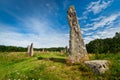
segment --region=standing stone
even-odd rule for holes
[[[43,47],[42,52],[45,52],[44,48]]]
[[[68,21],[70,28],[70,34],[69,49],[69,56],[67,62],[69,64],[79,63],[85,61],[83,60],[88,60],[88,56],[85,45],[84,44],[84,40],[83,42],[82,35],[80,29],[80,27],[78,23],[78,18],[77,20],[76,12],[74,6],[70,6],[67,12],[68,14],[67,19],[68,17]]]
[[[30,53],[30,45],[28,45],[27,50],[27,55],[31,54]]]
[[[64,52],[65,50],[65,53],[68,53],[68,47],[66,45]]]
[[[27,50],[28,48],[27,52],[28,56],[33,56],[33,43],[30,44],[32,45],[28,45]]]
[[[64,50],[60,50],[60,53],[63,54],[64,54]]]
[[[33,56],[33,43],[31,43],[30,50],[30,56]]]

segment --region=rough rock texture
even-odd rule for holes
[[[31,54],[30,53],[30,45],[28,45],[27,48],[27,55]]]
[[[33,43],[31,43],[30,50],[30,56],[33,56]]]
[[[89,61],[85,61],[84,63],[97,74],[101,74],[105,73],[105,71],[109,70],[109,66],[108,68],[110,62],[106,60],[93,60]]]
[[[27,49],[28,47],[27,53],[29,56],[33,56],[33,43],[30,44],[32,45],[28,45],[28,46]]]
[[[83,42],[82,35],[80,29],[80,27],[78,23],[78,18],[77,20],[76,12],[74,6],[70,6],[67,12],[68,14],[68,16],[67,16],[70,28],[70,34],[69,49],[69,56],[67,62],[68,63],[80,63],[80,62],[85,60],[89,58],[88,57],[85,45],[84,44],[84,40]]]
[[[68,48],[69,47],[65,46],[64,51],[64,53],[68,53]]]

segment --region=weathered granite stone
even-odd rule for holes
[[[109,66],[110,62],[106,60],[92,60],[90,61],[85,61],[84,63],[97,74],[101,74],[105,73],[105,71],[109,70]]]
[[[42,51],[44,54],[45,51],[43,47]]]
[[[76,14],[76,12],[74,6],[70,6],[67,12],[68,14],[68,16],[67,16],[70,28],[70,34],[69,49],[69,56],[67,60],[68,63],[73,63],[71,64],[75,63],[79,63],[87,59],[88,61],[88,56],[85,45],[84,44],[84,40],[83,42],[82,35],[80,29],[80,28]]]
[[[63,50],[60,51],[62,55],[63,54],[67,54],[68,52],[68,47],[66,45]]]
[[[66,46],[64,50],[65,53],[68,53],[68,47]]]
[[[31,43],[30,50],[30,56],[33,56],[33,43]]]
[[[27,55],[31,54],[30,53],[30,45],[28,45],[27,48]]]
[[[33,56],[33,43],[30,44],[32,45],[28,45],[27,50],[27,55],[29,56]]]

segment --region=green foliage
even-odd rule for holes
[[[97,54],[97,58],[96,59],[96,54],[92,54],[92,56],[90,56],[90,59],[94,60],[98,59],[96,60],[105,60],[103,59],[108,60],[120,60],[120,54],[118,53],[114,54]]]
[[[26,52],[27,50],[27,48],[20,47],[12,46],[8,46],[0,45],[0,52]],[[55,47],[51,48],[34,48],[35,51],[43,51],[44,49],[44,53],[45,52],[49,51],[54,52],[52,51],[57,52],[61,52],[59,51],[66,49],[63,47]]]
[[[110,68],[111,70],[110,71],[110,75],[108,79],[111,80],[120,80],[120,63],[119,65],[120,61],[120,60],[111,60],[111,64],[112,64]]]
[[[102,79],[109,80],[119,80],[120,78],[120,63],[119,65],[120,61],[120,54],[98,54],[96,59],[96,55],[94,54],[89,58],[93,60],[99,59],[97,60],[104,60],[102,59],[107,60],[111,61],[110,62],[110,64],[109,68],[110,66],[109,72],[108,70],[105,74],[101,75],[97,75],[95,76],[100,79],[97,80],[104,80]]]
[[[115,38],[120,38],[120,32],[118,33],[117,31],[114,37]]]
[[[12,46],[8,46],[0,45],[0,52],[23,52],[27,51],[27,48],[20,47]]]
[[[85,72],[89,72],[91,70],[84,64],[80,64],[79,69],[81,70],[79,71]]]
[[[120,31],[118,34],[117,32],[113,38],[100,39],[96,39],[87,44],[86,45],[87,51],[90,53],[119,53],[120,51]]]

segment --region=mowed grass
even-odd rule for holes
[[[108,71],[103,75],[97,75],[93,73],[90,69],[83,64],[75,65],[70,66],[66,65],[66,55],[58,52],[48,52],[44,53],[40,52],[35,52],[34,56],[32,57],[28,57],[25,52],[13,52],[9,53],[5,52],[4,53],[0,53],[0,80],[8,80],[8,79],[12,80],[16,79],[17,80],[119,80],[120,78],[120,54],[101,54],[95,55],[91,54],[89,55],[91,60],[98,59],[104,59],[109,60],[111,61],[110,70]]]

